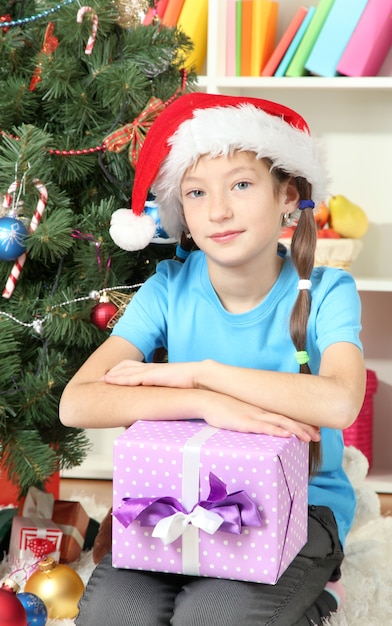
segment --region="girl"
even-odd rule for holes
[[[339,579],[345,539],[354,518],[355,494],[342,468],[343,444],[341,430],[353,423],[361,407],[365,390],[365,369],[360,340],[360,305],[353,278],[342,270],[313,266],[317,232],[312,208],[326,196],[326,179],[318,147],[302,117],[282,105],[257,99],[195,93],[180,97],[159,116],[148,133],[139,158],[133,192],[132,211],[123,209],[113,215],[111,235],[120,246],[131,251],[146,246],[154,235],[155,223],[142,211],[150,186],[156,195],[163,227],[172,237],[191,237],[198,250],[191,252],[184,262],[164,261],[137,293],[111,335],[80,369],[64,390],[59,415],[65,425],[84,427],[130,426],[135,420],[173,420],[201,418],[214,427],[285,437],[294,435],[310,444],[308,542],[274,586],[229,580],[113,569],[109,553],[95,570],[80,604],[79,626],[135,625],[230,626],[241,622],[247,626],[317,624],[337,610],[345,593]],[[289,255],[277,245],[281,226],[298,211],[299,218]],[[169,363],[152,363],[155,349],[165,347]],[[180,245],[176,254],[183,259],[188,254]]]

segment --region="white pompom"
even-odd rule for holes
[[[156,225],[154,219],[148,215],[143,213],[141,216],[136,215],[129,209],[122,208],[115,211],[112,215],[109,233],[114,242],[122,249],[128,251],[135,251],[143,249],[152,241],[156,230]]]

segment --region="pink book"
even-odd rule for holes
[[[168,0],[159,0],[157,3],[155,8],[149,8],[145,16],[143,23],[144,25],[148,25],[152,24],[155,17],[162,19],[168,3]]]
[[[227,13],[226,18],[226,76],[236,76],[236,0],[227,0],[226,9]]]
[[[380,69],[392,45],[392,0],[369,0],[337,66],[337,71],[341,74],[349,76],[376,76]]]
[[[278,66],[289,46],[300,26],[307,13],[308,8],[302,5],[297,11],[289,25],[283,34],[280,40],[264,68],[261,75],[264,76],[273,76]]]

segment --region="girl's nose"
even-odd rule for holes
[[[208,215],[209,219],[214,222],[219,222],[224,220],[232,216],[232,210],[228,198],[223,195],[219,194],[215,194],[210,199]]]

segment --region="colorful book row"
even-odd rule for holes
[[[351,76],[374,76],[380,73],[388,74],[392,73],[386,68],[392,64],[392,0],[320,0],[317,6],[303,6],[299,7],[261,72],[262,76],[279,76],[297,77],[311,75],[330,77],[342,75]]]
[[[225,32],[216,34],[225,38],[225,54],[226,76],[282,76],[295,77],[313,75],[327,77],[343,75],[350,76],[392,75],[392,0],[321,0],[313,5],[299,7],[278,42],[276,40],[280,2],[274,0],[224,0],[220,5],[225,13],[222,17],[222,28]],[[193,66],[199,75],[204,69],[207,51],[208,0],[158,0],[155,9],[148,10],[144,23],[149,25],[156,15],[165,26],[178,27],[192,39],[195,48],[187,62],[188,67]]]
[[[278,19],[279,3],[272,0],[226,0],[226,74],[236,76],[260,76],[262,69],[275,48]]]

